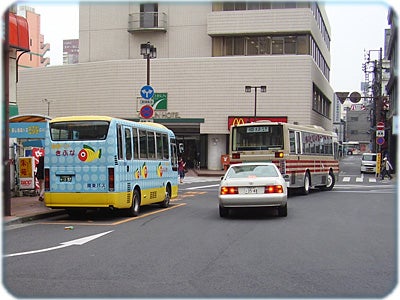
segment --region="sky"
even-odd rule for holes
[[[365,61],[364,56],[365,51],[384,49],[384,29],[389,27],[387,21],[388,9],[396,1],[366,1],[326,0],[325,7],[331,29],[331,63],[330,82],[335,92],[340,91],[352,92],[361,90],[361,83],[364,78],[361,64]],[[51,50],[46,55],[50,57],[51,65],[62,65],[62,47],[64,39],[79,39],[79,9],[76,1],[65,1],[33,0],[19,3],[26,3],[35,8],[35,12],[41,15],[41,32],[44,36],[45,43],[50,43]],[[377,57],[378,51],[371,51],[371,58]]]

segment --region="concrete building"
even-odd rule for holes
[[[41,15],[36,13],[34,8],[24,5],[22,6],[18,6],[17,14],[26,18],[29,25],[29,38],[30,52],[28,53],[22,54],[18,62],[19,68],[29,68],[44,67],[50,65],[50,58],[45,56],[50,49],[50,44],[44,42],[44,35],[41,34]]]
[[[386,53],[390,62],[390,72],[389,79],[386,86],[389,102],[389,106],[385,114],[386,124],[385,128],[388,139],[388,153],[394,166],[396,166],[398,161],[397,155],[398,129],[398,101],[399,97],[398,84],[398,68],[399,64],[398,59],[398,17],[396,13],[393,9],[390,9],[388,16],[388,23],[390,26],[390,34]]]
[[[150,83],[156,93],[153,106],[155,113],[152,119],[171,128],[185,147],[184,157],[190,166],[194,159],[200,159],[202,168],[222,169],[220,156],[227,153],[229,127],[233,122],[254,120],[255,111],[257,119],[268,119],[318,125],[332,131],[333,105],[333,91],[329,82],[330,62],[330,29],[328,20],[322,5],[315,2],[259,2],[149,3],[143,4],[128,2],[106,4],[86,2],[80,5],[79,64],[50,67],[43,70],[25,70],[21,72],[18,88],[18,102],[21,113],[42,113],[46,111],[42,98],[51,101],[50,117],[70,115],[97,114],[139,120],[142,101],[140,93],[141,87],[146,85],[147,71],[147,62],[140,53],[140,45],[149,42],[157,48],[157,58],[150,60]],[[266,93],[258,93],[256,102],[254,89],[249,93],[245,93],[245,86],[264,86],[268,87]]]
[[[71,39],[67,40],[63,40],[63,64],[75,64],[79,62],[79,39]]]

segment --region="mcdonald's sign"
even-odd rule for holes
[[[248,116],[229,116],[228,119],[228,130],[230,130],[230,127],[233,126],[249,123],[254,122],[254,117]],[[266,120],[264,121],[278,122],[282,122],[287,123],[287,117],[282,117],[284,116],[280,117],[256,117],[256,121],[261,121]]]

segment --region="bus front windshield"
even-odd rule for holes
[[[107,136],[109,126],[109,122],[105,121],[71,121],[69,122],[64,122],[50,123],[50,129],[51,139],[54,141],[62,141],[97,140],[105,140]]]
[[[232,151],[271,150],[283,150],[283,130],[282,125],[250,125],[252,126],[235,127],[233,128],[232,137]]]

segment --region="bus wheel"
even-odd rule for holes
[[[304,184],[302,188],[301,189],[301,193],[304,195],[308,195],[310,190],[310,177],[309,173],[306,173],[304,179]]]
[[[329,191],[332,190],[335,184],[335,178],[334,174],[330,171],[328,175],[327,181],[327,185],[325,186],[324,186],[323,190]]]
[[[161,202],[160,205],[161,208],[166,208],[168,207],[170,202],[171,192],[169,187],[168,186],[165,193],[165,197],[164,201]]]
[[[135,188],[133,195],[132,205],[131,208],[129,208],[128,212],[130,216],[135,217],[139,215],[140,209],[140,192],[136,189]]]

